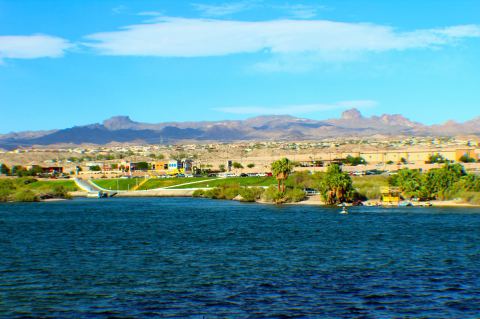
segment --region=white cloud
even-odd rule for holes
[[[247,115],[282,115],[286,114],[293,115],[298,115],[340,109],[349,109],[353,108],[362,109],[375,107],[378,103],[376,101],[368,100],[358,100],[354,101],[342,101],[331,104],[305,104],[273,107],[255,106],[248,106],[228,107],[214,108],[213,110],[225,113]]]
[[[225,16],[241,12],[255,7],[255,1],[239,1],[241,2],[222,3],[224,4],[214,5],[196,3],[191,5],[195,8],[194,9],[198,11],[205,16],[212,17],[216,17]]]
[[[85,37],[90,41],[85,44],[93,48],[103,55],[121,55],[175,57],[197,57],[218,56],[245,53],[268,52],[274,54],[313,54],[322,57],[338,56],[364,53],[439,47],[451,44],[462,38],[473,37],[480,37],[480,25],[464,25],[448,27],[441,29],[425,29],[402,32],[388,26],[365,23],[347,23],[322,20],[278,20],[253,22],[249,21],[161,17],[148,23],[127,26],[117,31],[92,34]]]
[[[0,61],[3,59],[30,59],[43,58],[47,57],[52,58],[60,57],[64,55],[65,51],[73,46],[69,41],[61,38],[47,35],[31,35],[29,36],[0,36]]]

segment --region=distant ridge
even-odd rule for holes
[[[449,136],[471,134],[480,134],[480,117],[461,123],[449,121],[441,125],[428,126],[417,122],[412,121],[399,114],[364,117],[358,109],[350,109],[342,113],[341,117],[337,119],[315,120],[284,115],[260,116],[242,120],[233,120],[202,122],[168,122],[155,124],[135,122],[127,116],[115,116],[100,123],[57,130],[30,132],[22,132],[0,135],[0,148],[9,149],[39,145],[72,144],[97,144],[101,145],[115,142],[120,143],[172,143],[184,141],[216,141],[220,142],[258,140],[307,140],[341,136],[403,135],[416,135]]]

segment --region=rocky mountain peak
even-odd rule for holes
[[[352,108],[352,109],[344,111],[341,116],[341,119],[346,120],[351,120],[360,119],[363,117],[361,113],[358,109],[354,108]]]
[[[131,120],[129,116],[115,116],[103,121],[103,126],[108,129],[111,130],[129,129],[135,127],[137,123]]]

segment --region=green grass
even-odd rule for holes
[[[119,178],[121,179],[99,179],[93,180],[94,183],[100,187],[109,190],[128,190],[133,188],[138,184],[139,184],[144,181],[144,178],[135,178],[123,179]]]
[[[388,177],[384,176],[356,176],[352,177],[353,187],[357,190],[360,195],[364,196],[369,199],[380,199],[381,195],[380,190],[382,186],[388,186]]]
[[[268,186],[276,184],[276,179],[273,177],[232,177],[228,178],[225,178],[198,183],[190,185],[187,185],[175,187],[172,187],[176,189],[193,188],[201,188],[214,187],[227,186],[237,184],[241,186]]]
[[[170,178],[166,179],[162,178],[154,178],[150,179],[138,189],[141,190],[146,190],[166,187],[173,186],[181,184],[194,182],[201,181],[207,181],[211,179],[212,178],[204,177],[192,177],[190,178]],[[197,184],[194,184],[190,186],[193,187]]]
[[[70,192],[79,190],[74,181],[72,180],[51,180],[49,181],[39,181],[26,185],[28,189],[40,191],[49,189],[53,186],[63,186],[66,190]]]
[[[25,178],[4,179],[0,179],[0,202],[11,201],[28,202],[37,201],[43,198],[70,198],[68,192],[77,190],[77,187],[74,181],[66,180],[62,180],[40,181],[31,177],[23,177]]]

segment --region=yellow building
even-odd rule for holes
[[[427,163],[432,155],[438,154],[448,161],[454,162],[458,162],[462,156],[466,155],[477,160],[479,158],[475,149],[471,148],[460,148],[458,149],[453,149],[439,150],[435,149],[425,150],[394,150],[384,151],[362,152],[359,153],[353,152],[343,157],[349,156],[359,156],[365,159],[369,163],[386,163],[391,162],[396,163],[401,162],[403,158],[409,163]]]

